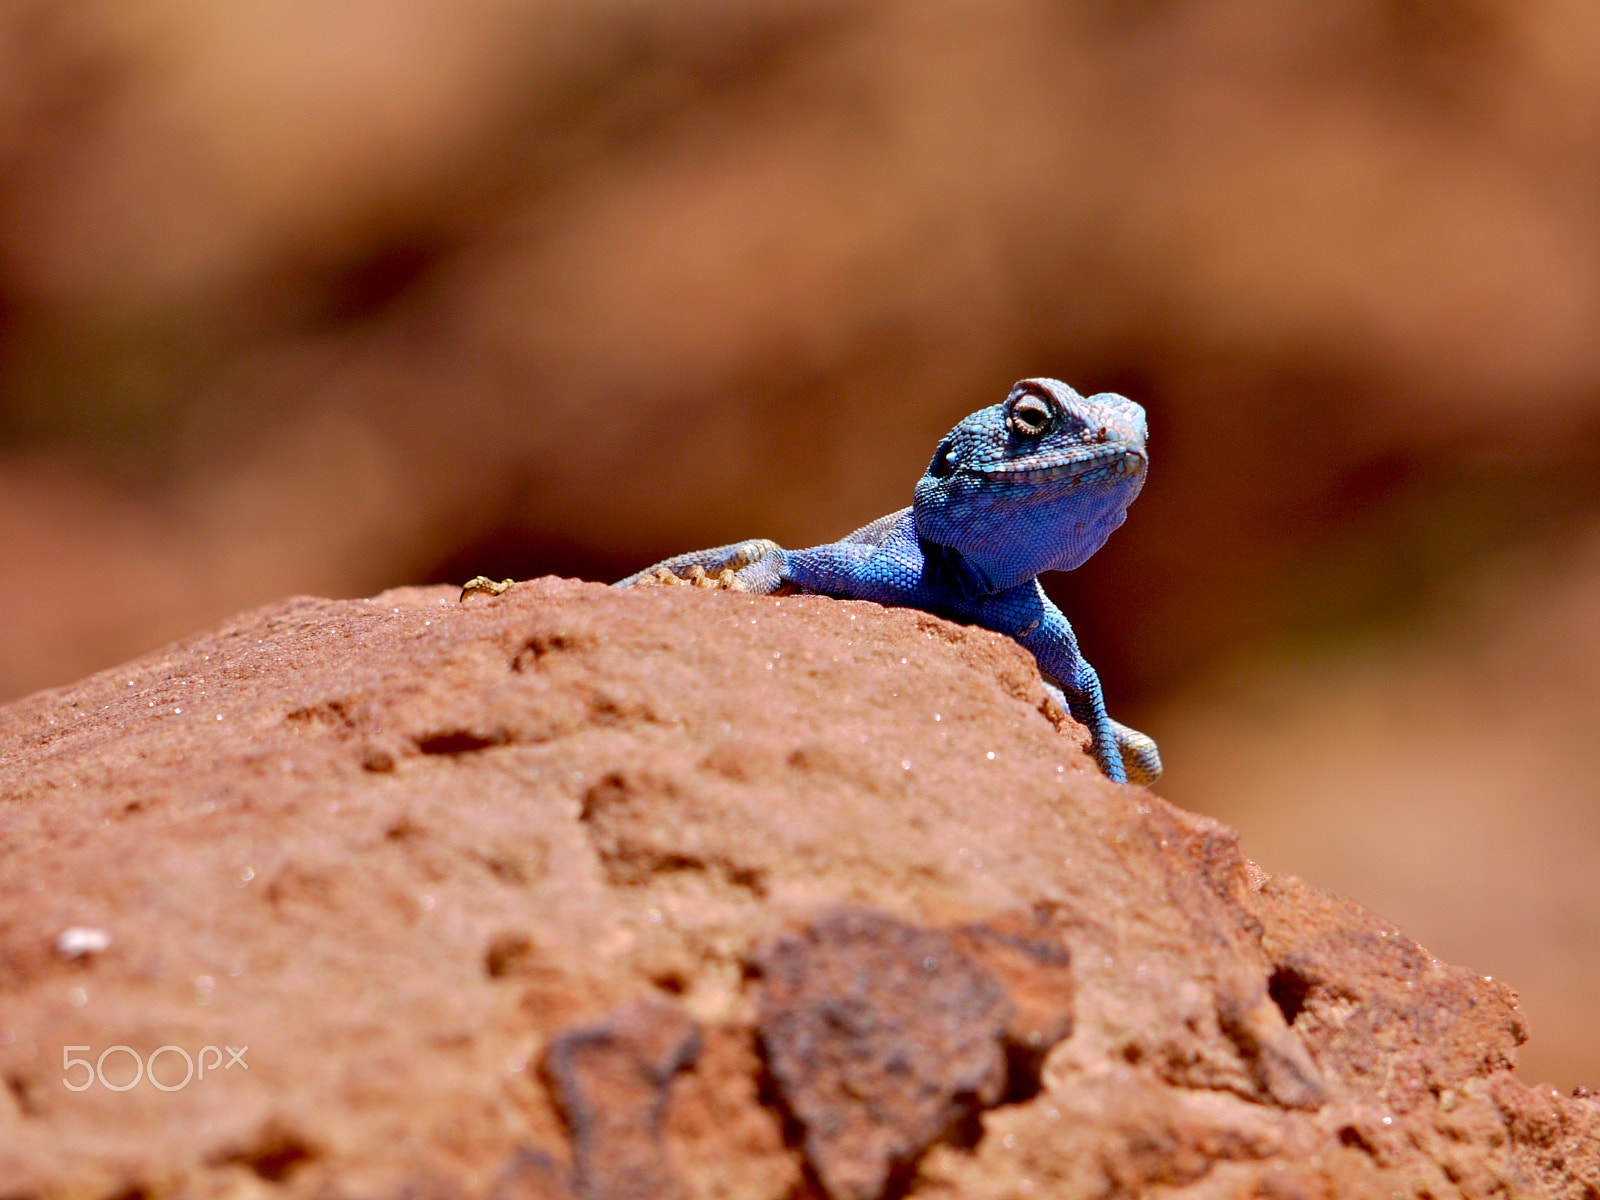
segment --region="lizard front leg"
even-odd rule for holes
[[[1106,711],[1101,687],[1096,671],[1079,655],[1072,683],[1056,681],[1047,677],[1047,688],[1054,684],[1053,690],[1072,717],[1089,730],[1092,741],[1092,752],[1105,775],[1115,783],[1129,782],[1129,776],[1122,755],[1122,746],[1117,734],[1118,724],[1111,719]]]
[[[1108,717],[1097,673],[1080,653],[1071,624],[1034,581],[972,602],[945,604],[946,598],[929,592],[909,534],[897,538],[893,532],[902,514],[893,514],[861,532],[872,537],[784,553],[779,565],[785,581],[805,591],[918,607],[972,620],[1010,636],[1034,654],[1049,689],[1073,716],[1090,730],[1095,757],[1105,774],[1115,782],[1153,783],[1163,771],[1158,749],[1153,739]]]
[[[784,584],[782,564],[786,551],[769,539],[754,539],[675,556],[627,577],[613,585],[619,587],[643,586],[653,584],[684,585],[768,594]]]
[[[707,588],[722,588],[766,596],[785,588],[802,593],[875,600],[884,603],[901,603],[898,594],[877,579],[872,568],[879,558],[877,546],[845,541],[801,550],[787,550],[766,538],[676,556],[619,582],[616,586],[638,586],[653,583],[688,583]]]
[[[1159,752],[1153,739],[1112,719],[1107,712],[1098,674],[1082,655],[1070,623],[1035,581],[985,599],[981,604],[980,620],[988,627],[1005,632],[1034,654],[1044,679],[1075,720],[1087,726],[1092,738],[1093,752],[1103,772],[1115,782],[1151,783],[1162,773]]]
[[[765,596],[784,588],[806,593],[897,602],[880,587],[875,587],[868,563],[877,554],[875,545],[842,541],[799,551],[786,550],[769,539],[757,539],[675,556],[628,577],[612,586],[641,586],[656,583],[681,584],[741,591]]]

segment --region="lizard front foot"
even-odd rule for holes
[[[1113,720],[1111,724],[1118,744],[1129,783],[1148,787],[1161,776],[1163,769],[1157,745],[1149,736]]]
[[[638,578],[633,586],[689,586],[712,590],[726,590],[740,592],[749,590],[732,567],[724,567],[714,573],[707,572],[704,567],[696,564],[687,568],[684,575],[680,576],[664,565],[660,566]]]

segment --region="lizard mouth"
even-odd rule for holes
[[[1098,477],[1124,478],[1140,474],[1147,466],[1147,455],[1141,450],[1125,447],[1105,449],[1064,462],[1047,465],[1031,464],[1025,460],[975,468],[974,473],[986,478],[1011,482],[1041,482],[1063,480],[1076,484]]]

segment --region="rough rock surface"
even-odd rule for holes
[[[1510,1070],[1524,1032],[1509,988],[1435,959],[1400,931],[1350,902],[1252,866],[1227,828],[1097,775],[1078,729],[1047,699],[1029,656],[1000,636],[866,603],[589,585],[547,578],[462,604],[441,589],[398,590],[368,601],[294,600],[249,614],[145,659],[0,709],[0,1195],[5,1200],[254,1196],[621,1200],[625,1197],[1400,1196],[1600,1196],[1600,1101],[1521,1085]]]

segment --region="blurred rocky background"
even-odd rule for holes
[[[1534,1035],[1521,1054],[1525,1080],[1600,1085],[1600,9],[1588,0],[1319,0],[1270,6],[1224,0],[752,0],[739,4],[621,0],[10,0],[0,11],[0,698],[62,683],[291,592],[344,596],[477,574],[619,576],[668,553],[755,534],[812,545],[902,505],[944,430],[1030,373],[1134,396],[1151,412],[1153,475],[1128,524],[1085,569],[1048,581],[1104,677],[1115,715],[1156,735],[1169,765],[1160,793],[1240,827],[1250,857],[1357,898],[1446,958],[1511,982]]]

